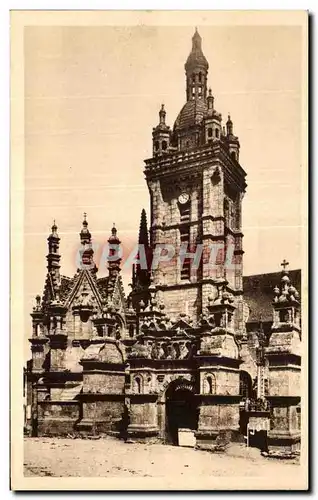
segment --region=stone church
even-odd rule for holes
[[[184,442],[202,449],[218,449],[229,442],[248,440],[263,449],[293,451],[300,447],[300,383],[301,357],[300,270],[288,271],[284,260],[282,272],[243,277],[242,203],[246,187],[246,174],[240,163],[240,143],[229,115],[224,126],[207,81],[209,65],[203,53],[201,36],[195,31],[192,41],[192,49],[185,63],[186,101],[172,127],[168,126],[164,106],[159,110],[159,124],[152,130],[153,146],[152,157],[146,160],[144,173],[150,196],[150,227],[143,209],[139,232],[139,247],[146,257],[146,267],[138,257],[132,267],[131,291],[126,298],[121,275],[120,240],[116,227],[112,227],[109,239],[108,277],[98,277],[86,214],[80,231],[81,264],[73,278],[61,275],[58,228],[55,222],[48,238],[47,273],[43,294],[37,296],[32,313],[33,334],[30,340],[32,355],[24,374],[26,399],[25,431],[32,435],[60,435],[95,436],[108,434],[131,440],[159,441],[178,445]]]

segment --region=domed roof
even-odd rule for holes
[[[198,124],[200,124],[207,113],[207,103],[203,100],[197,99],[187,101],[181,110],[175,122],[175,128],[184,128]]]

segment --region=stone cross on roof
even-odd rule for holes
[[[285,260],[287,259],[284,259],[282,263],[281,262],[281,266],[283,267],[284,271],[285,269],[289,264],[290,263]]]

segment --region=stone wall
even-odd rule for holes
[[[38,402],[38,435],[56,435],[61,436],[71,434],[75,431],[75,425],[79,418],[80,412],[80,404],[78,401],[64,402],[40,401],[42,402]]]

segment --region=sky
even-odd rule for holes
[[[74,276],[83,212],[86,212],[90,230],[97,247],[96,259],[98,267],[103,268],[100,249],[107,239],[114,221],[124,246],[132,246],[137,237],[141,210],[145,208],[149,217],[149,195],[143,172],[145,159],[152,155],[152,128],[157,125],[160,106],[164,102],[167,113],[166,121],[171,127],[186,99],[184,65],[191,48],[194,26],[29,26],[24,30],[25,167],[24,282],[26,331],[31,333],[30,313],[36,293],[42,294],[46,272],[47,235],[55,218],[61,240],[61,274]],[[301,105],[302,75],[301,28],[296,26],[208,26],[197,26],[203,40],[202,47],[209,64],[208,82],[215,98],[214,105],[225,121],[229,111],[241,144],[240,163],[247,173],[247,190],[243,201],[244,275],[278,271],[284,257],[289,261],[291,269],[300,268],[302,259],[302,206],[304,193],[301,187],[303,174],[301,131],[302,124]],[[123,272],[126,289],[129,282],[129,272]]]

